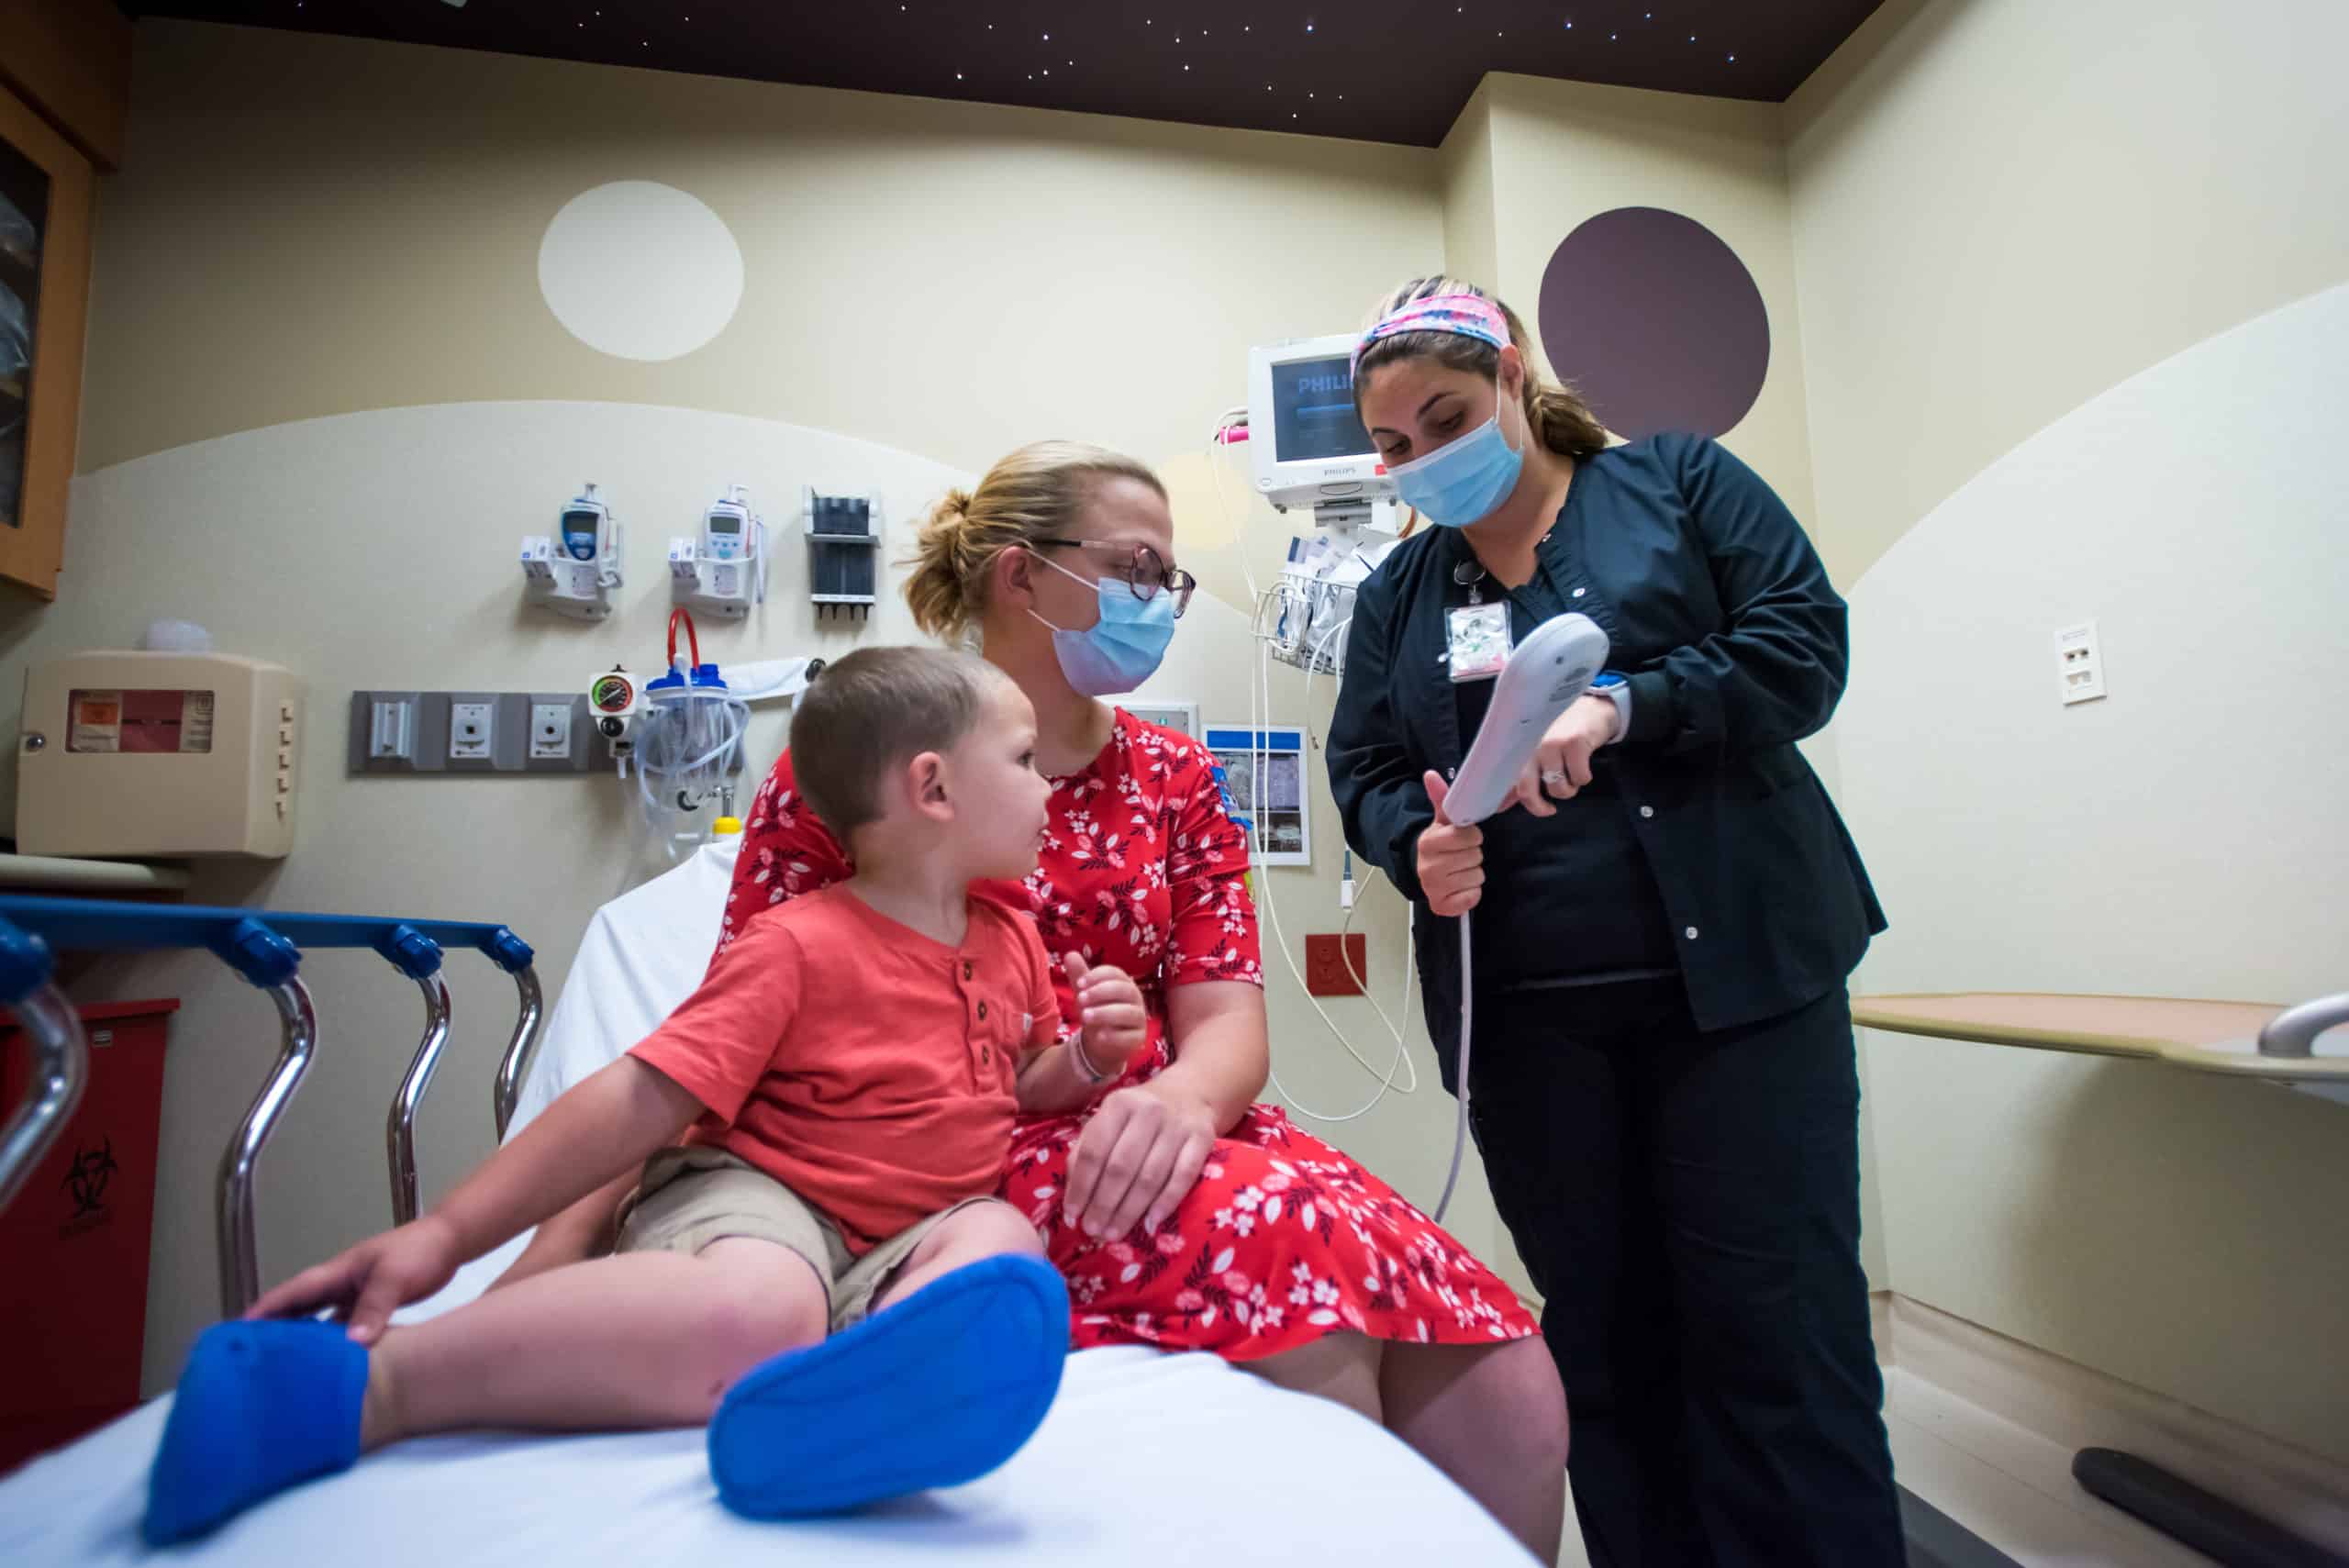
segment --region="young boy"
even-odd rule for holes
[[[976,1477],[1010,1457],[1041,1420],[1056,1389],[1068,1339],[1067,1296],[1028,1221],[992,1195],[1008,1151],[1017,1074],[1060,1044],[1049,960],[1029,919],[968,893],[974,880],[1022,877],[1035,865],[1050,789],[1032,766],[1036,719],[1019,690],[981,661],[927,649],[858,651],[826,669],[800,701],[790,735],[801,792],[850,848],[857,871],[848,882],[761,915],[716,962],[701,987],[630,1053],[572,1088],[420,1219],[370,1240],[265,1294],[246,1321],[215,1326],[194,1348],[153,1467],[144,1534],[158,1545],[205,1531],[248,1506],[400,1438],[470,1428],[607,1429],[707,1424],[711,1468],[723,1501],[752,1517],[805,1516]],[[421,1324],[386,1328],[393,1309],[440,1288],[459,1266],[638,1165],[642,1183],[623,1212],[615,1254],[528,1278]],[[1144,1041],[1142,999],[1129,977],[1070,956],[1085,1014],[1078,1045],[1096,1070],[1119,1069]],[[348,1322],[263,1321],[331,1306]]]

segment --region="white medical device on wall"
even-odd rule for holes
[[[611,614],[610,594],[622,585],[620,557],[624,542],[622,527],[592,482],[561,511],[556,535],[525,537],[519,558],[531,601],[575,619],[602,620]]]
[[[1342,669],[1344,629],[1351,617],[1354,589],[1392,547],[1398,529],[1393,482],[1354,410],[1351,369],[1354,334],[1335,334],[1253,348],[1250,353],[1246,430],[1255,491],[1280,511],[1310,507],[1316,529],[1292,539],[1280,581],[1263,594],[1255,610],[1257,633],[1275,657],[1299,667],[1334,673]]]
[[[768,557],[765,523],[752,509],[745,487],[734,485],[705,512],[699,535],[672,539],[669,559],[674,601],[728,619],[743,618],[752,605],[764,602]]]
[[[294,845],[295,761],[301,740],[302,686],[288,669],[261,661],[209,652],[103,651],[71,655],[32,666],[27,673],[20,732],[16,837],[20,852],[61,856],[285,856]]]

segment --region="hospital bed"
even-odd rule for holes
[[[410,1441],[367,1459],[347,1474],[299,1488],[242,1516],[195,1546],[150,1553],[137,1535],[148,1464],[164,1422],[168,1396],[0,1481],[0,1562],[24,1566],[165,1561],[203,1568],[317,1562],[427,1568],[547,1562],[626,1566],[794,1561],[860,1568],[938,1561],[1130,1568],[1182,1563],[1520,1563],[1525,1552],[1465,1494],[1385,1430],[1327,1401],[1284,1392],[1211,1356],[1119,1347],[1073,1354],[1056,1405],[1035,1437],[1007,1466],[978,1482],[835,1519],[780,1524],[740,1519],[716,1502],[699,1429],[562,1438],[478,1434]],[[729,840],[604,907],[595,917],[512,1103],[509,1133],[648,1031],[698,983],[717,934],[737,845]],[[412,1322],[472,1300],[520,1252],[523,1238],[463,1269],[445,1291],[399,1315]]]

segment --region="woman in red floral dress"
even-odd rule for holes
[[[1383,1423],[1471,1492],[1542,1562],[1553,1560],[1561,1529],[1567,1429],[1564,1397],[1534,1322],[1503,1283],[1376,1176],[1256,1099],[1267,1077],[1267,1029],[1245,836],[1228,816],[1207,751],[1098,699],[1137,686],[1155,667],[1190,587],[1170,566],[1173,524],[1163,487],[1144,465],[1097,448],[1046,441],[998,462],[974,493],[951,492],[930,513],[906,595],[923,629],[951,639],[977,631],[985,655],[1012,676],[1034,704],[1040,727],[1037,766],[1053,780],[1052,819],[1035,874],[996,891],[1034,914],[1049,950],[1124,968],[1143,985],[1150,1040],[1121,1074],[1052,1104],[1024,1103],[1001,1195],[1030,1215],[1071,1287],[1076,1348],[1135,1343],[1217,1352],[1286,1386],[1332,1397]],[[843,851],[796,792],[786,752],[752,801],[718,943],[721,949],[758,911],[848,875]],[[1063,1018],[1076,1011],[1061,979]]]

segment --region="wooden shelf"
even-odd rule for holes
[[[1854,1024],[1890,1032],[2068,1052],[2135,1058],[2202,1072],[2337,1088],[2349,1087],[2349,1029],[2319,1038],[2311,1057],[2262,1056],[2255,1046],[2260,1031],[2286,1009],[2277,1004],[2076,994],[1964,993],[1874,995],[1854,998]]]

